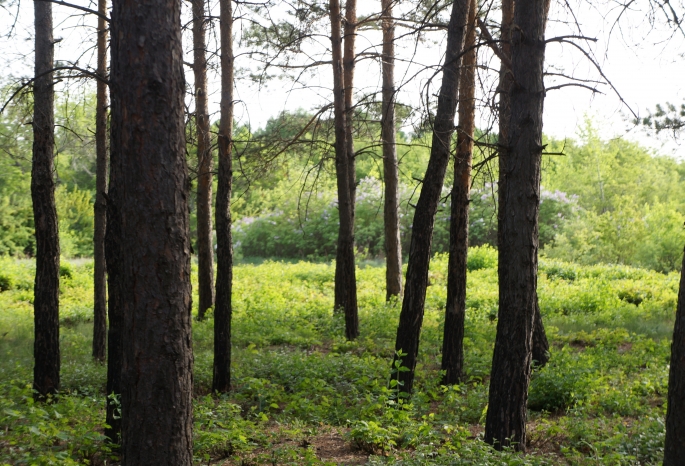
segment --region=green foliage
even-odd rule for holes
[[[585,266],[546,259],[540,261],[539,298],[550,344],[551,361],[533,375],[529,397],[529,455],[494,451],[482,441],[482,429],[487,409],[489,372],[496,326],[490,319],[497,308],[496,252],[487,246],[468,250],[473,261],[468,277],[465,347],[466,382],[455,386],[441,387],[439,365],[444,311],[447,256],[441,253],[432,259],[414,393],[410,399],[401,395],[400,385],[389,381],[400,302],[385,303],[384,268],[370,265],[358,269],[361,337],[352,343],[343,339],[344,318],[332,312],[334,264],[327,263],[288,263],[268,261],[258,265],[243,264],[235,267],[233,330],[233,391],[227,395],[211,395],[213,321],[193,322],[194,370],[194,452],[196,464],[336,464],[320,457],[319,442],[335,440],[344,453],[374,465],[533,464],[658,464],[662,456],[670,342],[679,278],[677,273],[664,274],[625,266]],[[102,464],[116,461],[115,452],[102,436],[105,401],[105,367],[91,360],[92,262],[63,261],[67,273],[61,278],[62,393],[49,405],[35,405],[30,388],[32,364],[32,294],[34,266],[32,261],[0,258],[0,270],[14,285],[0,294],[0,464]],[[401,353],[395,370],[402,370]]]
[[[581,144],[550,141],[555,150],[563,151],[567,156],[550,158],[543,173],[543,182],[546,186],[577,195],[579,208],[564,229],[560,230],[553,243],[543,251],[547,256],[585,264],[604,262],[645,267],[664,272],[680,270],[685,233],[685,186],[682,182],[683,164],[671,158],[653,156],[636,144],[620,139],[602,140],[589,121],[581,135]]]
[[[497,267],[497,250],[487,244],[483,246],[470,248],[467,257],[467,268],[469,272],[471,272],[482,269],[491,269]]]

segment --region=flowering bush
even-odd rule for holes
[[[306,193],[299,200],[292,198],[282,204],[282,209],[277,209],[257,217],[243,217],[234,225],[235,247],[243,256],[320,259],[329,259],[335,257],[338,228],[337,199],[331,191],[310,195]],[[355,242],[358,253],[365,257],[376,258],[384,256],[383,185],[379,179],[372,177],[361,178],[356,190]],[[469,244],[473,246],[497,245],[496,183],[487,183],[481,188],[471,192]],[[576,210],[576,197],[557,190],[553,192],[542,189],[540,213],[540,247],[550,244]],[[447,252],[449,248],[450,204],[451,187],[443,187],[435,219],[432,248],[433,252]],[[400,231],[403,254],[407,253],[410,245],[414,207],[419,193],[404,183],[400,188]]]

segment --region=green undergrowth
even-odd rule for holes
[[[193,321],[195,364],[195,456],[198,464],[339,464],[354,459],[374,465],[454,465],[659,464],[662,455],[670,341],[677,296],[678,275],[610,265],[583,266],[541,259],[539,277],[540,304],[551,347],[550,364],[534,372],[529,397],[528,454],[494,451],[482,441],[490,366],[497,316],[497,284],[496,251],[486,248],[470,250],[465,347],[467,377],[463,385],[441,387],[439,374],[447,257],[440,254],[432,260],[414,397],[403,399],[388,383],[400,302],[385,303],[384,267],[369,263],[357,270],[361,338],[351,343],[343,339],[343,316],[332,313],[334,265],[325,263],[255,261],[235,267],[234,314],[233,393],[220,396],[211,395],[213,322],[211,311],[204,322]],[[0,465],[113,464],[117,452],[103,440],[106,368],[91,361],[92,262],[64,262],[61,273],[61,305],[62,393],[48,404],[35,404],[32,399],[32,293],[34,266],[30,261],[0,260]],[[329,438],[337,438],[338,454],[331,453],[320,443]]]

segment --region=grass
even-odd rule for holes
[[[414,397],[400,401],[387,386],[400,303],[385,303],[384,268],[371,262],[358,269],[361,338],[351,343],[343,339],[343,317],[332,313],[334,267],[328,263],[254,261],[236,266],[234,290],[234,392],[217,398],[209,394],[212,372],[212,319],[193,323],[195,363],[194,447],[197,464],[367,464],[378,465],[517,464],[659,464],[662,456],[670,342],[679,276],[619,266],[581,266],[541,259],[539,279],[540,304],[551,345],[551,362],[532,377],[529,400],[529,455],[494,451],[481,441],[487,401],[487,387],[496,323],[497,298],[496,265],[492,250],[471,250],[465,346],[468,382],[451,388],[438,385],[445,292],[446,255],[432,260]],[[92,302],[92,262],[66,263],[62,273],[61,305],[62,393],[51,405],[35,405],[32,400],[32,309],[33,263],[0,258],[0,296],[0,464],[111,464],[116,458],[103,437],[105,367],[90,361]]]

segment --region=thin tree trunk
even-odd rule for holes
[[[460,62],[463,49],[470,0],[458,0],[453,3],[448,27],[447,44],[443,69],[442,83],[438,99],[438,106],[433,127],[433,135],[431,152],[420,195],[416,206],[412,229],[407,276],[403,302],[396,339],[394,368],[400,351],[407,355],[402,357],[402,365],[410,370],[392,374],[392,378],[398,380],[402,385],[399,390],[411,394],[419,345],[420,332],[423,318],[431,250],[431,244],[435,217],[446,170],[449,161],[458,95]]]
[[[207,310],[214,305],[214,286],[212,234],[212,214],[211,210],[212,194],[212,170],[213,161],[211,150],[208,107],[207,84],[206,39],[205,0],[192,0],[194,62],[193,66],[195,85],[195,118],[197,134],[198,175],[197,198],[197,229],[198,261],[198,290],[199,296],[198,319],[202,321]]]
[[[105,252],[106,212],[107,170],[108,159],[107,150],[107,112],[108,104],[107,85],[104,81],[107,74],[107,41],[108,27],[104,17],[98,17],[98,26],[97,55],[98,59],[97,73],[101,78],[97,82],[96,127],[95,135],[96,143],[96,196],[94,208],[94,319],[92,355],[95,360],[104,362],[106,355],[107,317],[106,265]],[[98,0],[98,12],[103,15],[107,15],[107,0]]]
[[[112,178],[111,190],[117,189],[117,216],[120,222],[120,281],[123,293],[122,370],[122,465],[192,465],[192,380],[190,250],[188,208],[188,176],[185,156],[183,51],[181,43],[181,4],[174,0],[147,0],[136,2],[114,0],[112,14],[112,47],[111,74],[112,104],[112,144],[116,149],[117,176]]]
[[[346,127],[346,147],[348,160],[349,182],[351,209],[351,221],[354,229],[355,215],[356,183],[356,171],[355,154],[353,132],[354,110],[353,105],[355,58],[355,45],[357,24],[356,7],[356,0],[346,0],[345,9],[344,33],[343,46],[344,52],[343,61],[344,95],[345,99]]]
[[[219,169],[216,205],[217,253],[216,301],[214,315],[214,340],[213,391],[224,393],[230,391],[231,375],[231,329],[232,307],[232,272],[233,258],[231,228],[232,159],[233,101],[233,87],[234,65],[232,34],[233,21],[232,12],[232,0],[220,0],[221,71],[221,115],[218,140],[219,146]]]
[[[33,387],[39,400],[57,392],[60,386],[59,307],[59,273],[60,265],[59,230],[55,203],[54,160],[54,96],[53,73],[48,71],[54,67],[54,53],[52,5],[46,2],[34,2],[35,22],[35,73],[36,79],[34,83],[33,154],[31,180],[31,194],[33,207],[36,242],[36,271],[34,289],[34,321],[35,325],[34,354],[34,376]]]
[[[399,297],[402,293],[402,259],[399,216],[399,174],[396,144],[395,111],[395,85],[394,81],[395,55],[394,49],[395,31],[393,16],[393,0],[382,0],[383,57],[382,62],[383,83],[382,96],[381,136],[383,147],[383,158],[385,193],[384,216],[386,263],[386,301],[394,297]]]
[[[685,258],[684,256],[680,283],[671,352],[669,375],[666,422],[666,433],[663,466],[681,466],[685,457]]]
[[[356,276],[354,252],[354,240],[353,199],[351,198],[349,156],[347,149],[344,77],[343,68],[341,25],[342,21],[339,0],[330,0],[330,11],[332,54],[334,85],[335,152],[339,218],[339,228],[336,258],[334,310],[342,309],[345,316],[345,327],[346,336],[350,341],[359,336],[356,288]]]
[[[512,82],[509,98],[510,109],[508,131],[504,146],[505,157],[502,166],[502,176],[506,181],[499,189],[506,209],[500,213],[499,282],[499,313],[490,384],[489,405],[486,421],[485,440],[499,449],[510,445],[524,452],[526,439],[526,403],[531,370],[532,342],[536,301],[538,237],[538,222],[540,191],[540,171],[542,147],[542,117],[544,98],[543,69],[545,46],[544,36],[545,14],[544,0],[537,0],[532,2],[519,2],[514,11],[514,25],[511,32]]]
[[[459,90],[457,138],[457,152],[454,164],[454,183],[451,197],[450,242],[448,268],[447,294],[442,355],[442,370],[446,372],[441,383],[446,385],[459,383],[463,375],[464,356],[463,351],[463,344],[466,303],[468,237],[469,211],[471,180],[471,169],[473,146],[473,136],[475,128],[475,75],[477,55],[476,50],[476,30],[475,26],[477,5],[475,0],[470,1],[468,24],[464,47],[465,53],[462,62]]]

